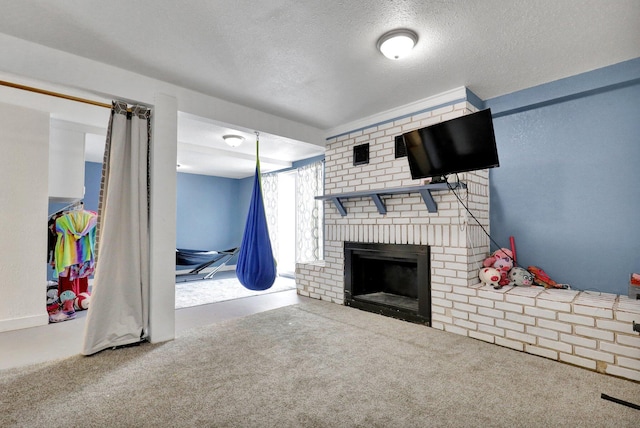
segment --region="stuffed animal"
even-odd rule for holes
[[[494,264],[501,259],[501,263],[506,264],[511,264],[513,267],[513,259],[511,250],[504,248],[502,248],[495,251],[487,258],[483,262],[483,267],[495,267]]]
[[[483,262],[483,267],[492,267],[496,269],[500,272],[501,277],[499,283],[500,286],[508,285],[510,282],[508,275],[509,271],[513,268],[513,255],[511,250],[504,248],[495,251],[490,257],[486,258]]]
[[[74,300],[74,308],[76,311],[80,310],[84,310],[88,309],[90,303],[91,297],[89,293],[85,292],[81,293],[80,292]]]
[[[479,276],[480,281],[485,285],[491,285],[497,289],[501,288],[499,282],[501,277],[500,273],[497,269],[490,267],[485,267],[480,269]]]
[[[67,290],[65,291],[64,291],[59,295],[60,303],[63,304],[67,301],[69,300],[73,301],[76,297],[75,293],[73,291]]]
[[[74,307],[74,301],[76,297],[75,292],[67,290],[60,293],[59,298],[60,304],[57,310],[49,313],[49,322],[54,323],[61,322],[73,319],[77,316]]]
[[[548,288],[554,288],[567,289],[570,287],[566,284],[559,284],[550,278],[546,272],[540,268],[536,266],[528,266],[527,270],[533,274],[534,280],[534,284]]]
[[[60,303],[58,293],[58,288],[57,284],[55,285],[51,285],[47,287],[47,312],[50,314],[55,312],[59,310]]]
[[[532,274],[524,268],[518,267],[513,267],[509,272],[508,276],[510,280],[509,285],[518,286],[532,286],[534,283],[534,278]]]
[[[47,296],[47,306],[51,305],[58,302],[58,286],[56,285],[54,286],[49,286],[48,285],[46,294]]]

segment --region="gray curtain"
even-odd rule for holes
[[[151,112],[147,107],[135,106],[129,109],[126,103],[114,101],[107,134],[100,193],[96,247],[96,268],[92,291],[92,299],[87,316],[82,354],[90,355],[105,349],[139,342],[148,336],[149,312],[149,178],[150,122]]]

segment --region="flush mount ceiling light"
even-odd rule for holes
[[[378,50],[386,57],[393,60],[398,60],[408,55],[418,41],[418,37],[416,33],[407,29],[396,29],[386,33],[379,38],[377,45]]]
[[[224,140],[229,146],[234,147],[238,147],[244,141],[244,137],[237,135],[224,135],[223,138]]]

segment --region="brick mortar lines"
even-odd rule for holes
[[[509,292],[497,293],[494,299],[482,298],[468,291],[456,296],[453,290],[441,306],[443,299],[434,299],[432,303],[435,308],[434,328],[454,332],[488,342],[498,344],[536,355],[581,366],[592,370],[640,381],[640,338],[633,332],[628,324],[617,319],[627,320],[636,316],[640,317],[640,304],[638,304],[638,313],[617,308],[620,299],[627,299],[618,295],[613,305],[611,317],[591,317],[581,314],[583,323],[588,319],[592,320],[593,328],[578,324],[565,323],[559,319],[561,314],[574,315],[574,301],[579,299],[584,292],[577,293],[569,304],[568,311],[553,310],[537,307],[538,301],[549,302],[549,295],[544,300],[536,297],[533,305],[523,306],[521,311],[516,305],[500,310],[495,309],[495,302],[504,303]],[[545,317],[525,314],[525,308],[539,309]],[[597,328],[598,321],[612,323],[607,325],[609,329]],[[471,308],[462,306],[465,302],[465,298],[469,298]],[[566,299],[561,299],[559,303],[567,303]],[[484,287],[475,288],[476,293]],[[502,300],[496,296],[502,294]],[[531,309],[528,313],[536,313]],[[629,327],[626,332],[624,326]]]
[[[442,192],[433,192],[441,214],[448,213],[444,218],[428,213],[424,204],[413,195],[395,195],[383,198],[389,214],[381,216],[370,199],[364,198],[344,201],[348,216],[342,218],[331,202],[325,202],[325,266],[300,264],[299,294],[343,304],[344,241],[391,243],[414,243],[431,246],[432,258],[433,327],[545,357],[640,381],[640,371],[634,369],[639,358],[614,352],[632,353],[637,342],[634,335],[602,328],[628,324],[634,313],[598,307],[591,310],[605,317],[589,317],[589,306],[582,302],[576,305],[577,295],[570,300],[552,300],[549,296],[510,294],[505,290],[497,292],[479,286],[477,278],[478,267],[488,250],[488,239],[470,218],[464,232],[458,231],[458,204],[455,196]],[[464,102],[327,140],[325,187],[327,194],[355,191],[419,185],[421,181],[411,179],[406,159],[394,159],[394,135],[422,127],[477,110]],[[485,228],[489,231],[489,200],[488,171],[461,174],[468,190],[460,195]],[[363,166],[352,166],[353,146],[369,142],[371,164]],[[598,356],[614,363],[591,359],[584,355]],[[330,280],[323,278],[324,271],[331,271]],[[616,321],[623,324],[602,324],[603,321]],[[568,323],[572,327],[570,332],[563,331]],[[335,284],[327,288],[324,281]],[[589,337],[599,333],[605,337]],[[466,245],[470,238],[473,247]]]

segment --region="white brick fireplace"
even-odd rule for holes
[[[347,215],[342,215],[331,202],[325,202],[325,247],[324,260],[312,263],[299,263],[295,271],[299,295],[344,304],[344,242],[429,245],[431,253],[431,327],[613,375],[640,381],[640,335],[632,330],[632,321],[640,322],[640,300],[634,301],[624,296],[568,290],[548,290],[538,287],[505,287],[499,290],[479,285],[478,270],[489,251],[489,240],[449,190],[433,191],[438,212],[429,212],[419,192],[384,196],[386,214],[380,214],[370,196],[342,200]],[[377,118],[362,126],[329,139],[325,156],[325,195],[417,186],[423,184],[420,180],[412,180],[406,157],[396,158],[394,137],[406,132],[477,111],[464,95],[465,91],[452,91],[449,102],[438,96],[431,102],[427,100],[416,113],[397,114],[396,118]],[[468,187],[457,192],[485,229],[489,230],[489,173],[485,170],[460,174],[460,179]],[[353,166],[353,146],[369,143],[369,163]]]

